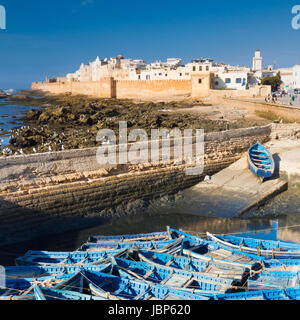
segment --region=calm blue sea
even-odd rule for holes
[[[9,143],[10,135],[10,130],[14,128],[19,127],[23,125],[23,121],[21,119],[27,112],[29,110],[35,107],[28,106],[10,105],[6,105],[8,101],[4,99],[0,99],[0,139],[2,139],[3,140],[2,145],[6,145]]]

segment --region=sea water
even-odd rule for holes
[[[0,139],[2,139],[2,145],[8,145],[11,134],[11,129],[19,127],[23,125],[23,121],[22,118],[29,110],[35,108],[31,106],[23,106],[10,104],[6,99],[0,99]]]

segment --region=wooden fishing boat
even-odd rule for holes
[[[106,236],[100,235],[94,235],[90,236],[87,242],[89,243],[108,242],[126,242],[147,241],[155,241],[170,240],[170,236],[167,230],[164,232],[144,233],[140,234],[124,235]]]
[[[148,251],[139,250],[137,254],[140,261],[143,261],[149,264],[157,267],[162,266],[167,267],[174,272],[178,272],[177,269],[182,270],[193,272],[201,273],[202,278],[205,279],[208,277],[219,277],[233,279],[239,281],[241,280],[246,272],[249,274],[250,269],[240,267],[235,269],[231,268],[223,268],[220,266],[215,265],[209,261],[204,261],[190,257],[160,253],[156,253]]]
[[[262,268],[263,270],[274,271],[300,271],[300,260],[298,259],[285,259],[275,260],[269,259],[271,260],[263,260],[261,263]]]
[[[248,166],[251,172],[263,180],[264,179],[272,177],[274,173],[275,167],[275,163],[272,155],[269,150],[259,143],[257,143],[248,149]]]
[[[0,301],[7,300],[17,300],[22,301],[31,300],[35,300],[35,296],[33,292],[32,291],[32,286],[26,290],[11,289],[3,289],[5,288],[0,289]],[[6,286],[9,287],[9,285]]]
[[[86,265],[64,265],[42,266],[27,266],[5,267],[6,277],[7,279],[30,278],[38,278],[50,276],[60,275],[73,274],[79,271],[83,268],[87,270],[96,271],[101,271],[106,269],[109,264],[97,265],[92,265],[88,264]]]
[[[67,280],[72,278],[72,274],[66,274],[64,275],[56,275],[39,277],[25,278],[13,278],[9,276],[6,279],[5,284],[7,289],[11,291],[11,294],[15,293],[19,294],[21,291],[25,291],[32,287],[34,284],[43,285],[49,287],[53,287]]]
[[[173,229],[170,229],[172,236],[179,236],[184,237],[184,241],[181,253],[185,252],[187,254],[199,253],[201,255],[213,258],[213,259],[226,260],[229,264],[230,262],[237,263],[257,264],[257,262],[262,261],[264,258],[256,254],[242,251],[237,247],[225,246],[218,242],[209,240],[204,240],[203,238],[193,235],[191,235],[185,232]]]
[[[82,273],[85,279],[89,282],[89,286],[92,294],[105,298],[114,300],[119,298],[129,300],[151,300],[155,299],[166,300],[211,300],[210,296],[191,293],[183,290],[179,290],[159,284],[148,283],[140,280],[135,280],[97,272],[88,271],[84,270]]]
[[[118,300],[140,300],[146,297],[149,299],[183,299],[204,300],[208,300],[209,296],[196,295],[189,292],[186,292],[170,288],[160,285],[151,285],[143,281],[122,278],[113,275],[92,271],[82,270],[73,276],[73,281],[76,277],[76,281],[68,284],[64,283],[64,290],[59,290],[55,288],[49,289],[39,286],[34,286],[36,298],[38,300],[45,300],[50,297],[51,298],[57,299],[57,292],[60,293],[59,299],[86,300],[92,300],[91,296],[77,292],[83,289],[89,288],[90,292],[99,299]],[[82,288],[78,287],[77,281],[82,282]],[[66,290],[65,288],[73,289],[71,290]]]
[[[104,264],[110,261],[110,256],[122,257],[127,251],[127,249],[121,249],[117,250],[113,250],[93,251],[88,252],[86,251],[64,252],[33,251],[28,251],[24,256],[16,258],[16,264],[20,266],[23,265],[38,265],[45,266],[61,264],[80,264],[78,265],[87,264],[93,264],[95,265],[100,264]]]
[[[73,291],[68,290],[64,290],[52,289],[39,286],[34,286],[34,294],[35,300],[89,300],[107,300],[105,298],[88,294],[85,294]]]
[[[265,250],[263,249],[259,246],[256,248],[248,247],[244,245],[238,245],[228,241],[225,237],[218,235],[213,235],[209,233],[207,233],[207,237],[212,241],[218,244],[222,247],[228,249],[238,250],[246,254],[255,254],[265,259],[300,259],[300,250],[285,250],[280,247],[280,246],[276,248],[271,250],[269,249]]]
[[[19,284],[21,288],[24,284],[25,283],[21,284],[11,283],[10,281],[6,281],[6,288],[4,288],[0,289],[0,301],[7,300],[15,300],[22,301],[31,300],[35,300],[35,296],[33,292],[33,287],[31,284],[25,291],[25,288],[21,289],[17,289]],[[11,285],[16,288],[10,288]]]
[[[184,244],[183,248],[189,248],[197,246],[211,246],[211,249],[215,248],[216,246],[215,244],[202,238],[198,236],[192,235],[188,233],[168,227],[167,226],[168,232],[169,232],[172,239],[176,239],[179,238],[184,237]]]
[[[190,259],[192,258],[196,260],[205,262],[207,263],[209,268],[215,268],[221,270],[226,270],[226,272],[231,273],[229,272],[236,273],[249,272],[249,270],[258,270],[264,267],[263,266],[260,262],[249,263],[240,261],[241,256],[237,256],[236,262],[231,259],[226,260],[226,256],[224,257],[223,255],[223,259],[211,257],[209,251],[206,256],[206,254],[202,254],[195,252],[191,250],[184,249],[182,253],[183,253],[183,256],[187,257]]]
[[[266,250],[287,251],[299,251],[300,249],[300,244],[290,242],[280,241],[267,240],[250,238],[248,237],[241,237],[230,235],[224,235],[222,236],[218,235],[218,238],[220,238],[235,245],[239,246],[243,246],[257,250],[258,247],[262,250]]]
[[[71,289],[69,290],[77,291],[82,293],[84,289],[82,281],[81,270],[85,268],[88,270],[92,269],[87,265],[83,265],[83,267],[78,269],[74,272],[74,270],[67,267],[62,274],[53,274],[49,276],[36,276],[29,278],[14,278],[8,275],[5,282],[6,287],[6,291],[10,291],[10,295],[18,295],[25,292],[29,290],[34,286],[38,286],[48,288],[66,290]],[[111,262],[110,264],[104,265],[100,268],[91,268],[104,273],[109,273],[112,268]],[[6,292],[2,295],[8,295]]]
[[[113,265],[109,265],[106,269],[101,270],[104,272],[99,272],[88,270],[84,268],[77,272],[72,274],[63,281],[62,281],[57,285],[50,289],[58,290],[62,290],[64,291],[68,290],[74,292],[82,293],[88,289],[91,290],[90,286],[91,284],[91,275],[94,279],[92,285],[93,290],[91,292],[99,290],[99,281],[101,281],[100,284],[101,286],[103,282],[111,282],[111,278],[109,272],[113,270]],[[129,299],[124,296],[123,297],[117,294],[111,294],[110,292],[108,299],[118,300]],[[140,288],[140,282],[138,281],[135,289]],[[42,297],[38,289],[35,295]],[[113,279],[117,281],[121,279],[120,277],[114,277]],[[39,289],[43,289],[44,292],[44,287],[34,285]],[[101,294],[102,298],[107,298],[103,294]],[[96,283],[94,282],[96,277],[98,277]],[[132,280],[129,284],[129,286],[132,286]],[[175,296],[176,290],[172,291]],[[182,294],[178,295],[178,293],[176,297],[182,296]],[[156,288],[158,292],[155,293],[158,294],[159,292],[158,288]],[[189,293],[193,297],[195,298],[193,294]],[[132,288],[128,288],[129,292]],[[201,299],[203,298],[201,295]]]
[[[23,295],[13,294],[13,295],[8,293],[7,295],[0,296],[0,301],[15,300],[19,301],[36,300],[36,298],[34,294],[29,294]]]
[[[248,280],[248,288],[252,290],[260,289],[277,288],[287,288],[296,286],[300,285],[300,273],[291,271],[273,271],[265,271],[255,273],[250,276]]]
[[[215,296],[214,297],[215,300],[277,300],[300,300],[300,287],[299,286],[285,289],[274,289],[254,291],[245,292],[231,293],[223,294],[219,294]]]
[[[144,241],[122,242],[107,242],[89,243],[85,243],[81,248],[81,250],[86,251],[94,250],[95,251],[99,250],[100,248],[104,250],[113,249],[123,249],[135,247],[140,249],[153,250],[158,250],[162,252],[172,252],[170,251],[176,252],[181,247],[184,237],[180,237],[175,239],[162,241]]]
[[[234,284],[234,279],[226,279],[207,274],[202,274],[195,272],[188,271],[184,269],[178,269],[156,264],[144,262],[139,262],[118,258],[112,258],[114,274],[118,274],[119,276],[146,281],[151,283],[160,284],[169,287],[173,287],[182,290],[188,291],[195,294],[206,294],[216,292],[229,292],[235,289]]]

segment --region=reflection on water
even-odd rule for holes
[[[133,216],[127,216],[90,228],[84,230],[68,232],[63,234],[44,237],[33,241],[29,241],[18,244],[0,248],[0,264],[7,265],[14,264],[14,259],[23,254],[28,250],[71,251],[80,247],[88,238],[91,234],[115,235],[119,234],[142,233],[158,231],[165,231],[167,226],[188,231],[195,232],[200,236],[204,236],[207,231],[218,234],[234,234],[271,240],[283,240],[296,241],[300,243],[300,227],[291,229],[286,227],[297,224],[300,225],[300,215],[283,217],[279,219],[251,219],[247,220],[220,218],[211,218],[179,213],[167,213],[163,212],[157,213],[139,213]]]
[[[0,248],[0,264],[7,265],[14,264],[14,259],[29,250],[70,251],[78,249],[88,238],[90,235],[97,234],[110,235],[143,233],[159,231],[165,231],[167,226],[192,232],[196,232],[200,236],[204,237],[207,231],[211,233],[220,234],[238,234],[236,235],[273,240],[280,240],[291,241],[300,243],[300,199],[299,195],[300,183],[294,185],[290,184],[289,190],[269,202],[264,206],[259,209],[252,212],[252,218],[244,219],[238,219],[205,217],[198,215],[195,209],[197,204],[196,200],[186,204],[186,209],[176,206],[176,202],[161,200],[155,202],[146,209],[142,209],[135,214],[121,217],[115,219],[90,228],[69,232],[63,234],[44,237],[38,239]],[[187,213],[193,207],[193,214]]]

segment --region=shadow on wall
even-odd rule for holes
[[[22,207],[14,203],[4,200],[0,196],[0,216],[1,220],[0,231],[0,241],[1,245],[21,242],[45,235],[62,233],[69,230],[76,230],[92,226],[96,224],[101,224],[107,220],[99,216],[91,215],[85,215],[84,213],[71,215],[57,214],[50,214],[41,210],[33,209]]]
[[[249,231],[270,228],[270,222],[252,219],[248,220],[204,217],[188,214],[179,211],[175,208],[166,204],[162,207],[152,206],[145,210],[142,208],[134,215],[126,215],[122,216],[117,219],[91,219],[91,225],[82,225],[83,219],[73,219],[78,229],[75,229],[48,235],[40,231],[40,235],[37,235],[35,239],[0,247],[0,264],[5,265],[14,265],[15,258],[23,255],[29,250],[60,251],[73,251],[79,248],[87,240],[90,235],[110,235],[133,234],[164,231],[168,225],[173,228],[194,232],[203,237],[207,231],[218,234],[223,234],[240,232],[240,230]],[[57,226],[64,223],[68,224],[72,222],[72,219],[52,221],[51,226],[52,230]]]

